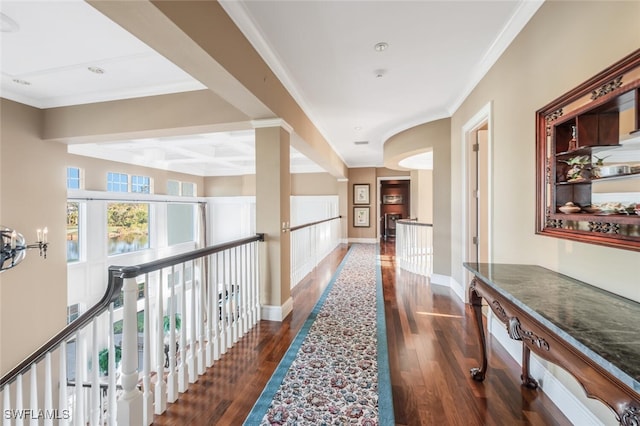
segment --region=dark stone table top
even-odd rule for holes
[[[466,268],[488,285],[492,287],[508,300],[572,345],[637,392],[640,392],[640,303],[625,298],[564,275],[539,266],[510,264],[464,263]]]

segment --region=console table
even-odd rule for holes
[[[478,381],[484,380],[487,369],[486,342],[482,319],[482,298],[506,326],[509,336],[523,343],[522,378],[523,385],[537,389],[538,383],[529,375],[529,359],[531,350],[540,357],[562,367],[575,377],[583,387],[588,397],[600,400],[612,409],[621,425],[639,425],[640,419],[640,304],[540,266],[526,265],[481,263],[465,263],[464,265],[474,276],[469,289],[470,300],[477,326],[482,355],[481,367],[471,370],[472,378]]]

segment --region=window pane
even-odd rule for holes
[[[131,176],[131,192],[144,193],[150,193],[150,177],[144,176]]]
[[[109,203],[107,209],[107,215],[108,237],[109,241],[108,254],[111,255],[136,251],[149,248],[149,205],[145,203]]]
[[[169,245],[173,245],[186,242],[194,241],[194,228],[195,224],[194,219],[194,205],[188,204],[169,204],[167,207],[167,236]]]
[[[180,194],[180,181],[168,180],[167,183],[167,194],[170,195],[179,196]]]
[[[80,169],[76,168],[69,167],[68,169],[67,167],[67,188],[70,189],[80,189]]]
[[[128,175],[124,174],[109,172],[107,179],[107,191],[114,192],[128,192]]]
[[[67,247],[67,262],[78,261],[80,258],[79,233],[79,202],[67,202],[67,229],[66,233]]]
[[[182,196],[195,196],[195,184],[193,183],[187,182],[183,182],[182,185]]]

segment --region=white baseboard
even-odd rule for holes
[[[374,238],[350,238],[348,239],[349,243],[359,243],[376,244],[378,243],[378,239]]]
[[[430,279],[430,283],[436,285],[444,286],[452,289],[454,293],[461,301],[465,302],[465,294],[464,287],[457,282],[453,277],[437,274],[432,274]]]
[[[533,353],[530,359],[530,373],[533,378],[537,380],[540,386],[538,390],[544,392],[563,413],[572,424],[579,425],[601,426],[605,424],[599,419],[572,393],[567,389],[561,381],[556,378]],[[488,317],[488,332],[493,335],[515,361],[521,366],[522,354],[522,343],[509,338],[505,325],[489,310]]]
[[[261,305],[261,319],[272,321],[282,322],[291,311],[292,313],[293,303],[291,296],[290,298],[286,300],[282,306],[266,305]]]

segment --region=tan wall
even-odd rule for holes
[[[535,111],[640,47],[640,31],[638,25],[640,2],[580,2],[577,8],[575,2],[547,1],[452,117],[452,143],[451,192],[456,195],[462,190],[461,127],[478,111],[488,103],[493,101],[493,182],[492,224],[493,258],[495,262],[539,264],[640,302],[637,265],[640,257],[638,252],[610,248],[535,235]],[[456,231],[461,225],[463,208],[459,195],[452,198],[453,276],[458,282],[463,283],[461,235]],[[613,420],[611,412],[599,403],[586,399],[582,390],[571,380],[563,380],[580,399],[608,423]]]
[[[255,175],[243,175],[241,176],[230,176],[208,177],[204,178],[204,196],[209,197],[247,196],[256,196],[256,180]]]
[[[347,218],[348,222],[348,238],[366,238],[370,239],[377,238],[376,203],[377,198],[376,177],[376,169],[372,167],[366,168],[351,168],[348,170],[349,174],[348,181],[348,214]],[[353,203],[353,188],[355,184],[369,184],[369,205],[359,205],[355,206]],[[353,227],[354,215],[354,207],[369,207],[369,215],[370,227]]]
[[[411,218],[417,218],[420,223],[432,223],[433,219],[433,174],[432,170],[416,170],[411,172]]]
[[[338,183],[337,179],[328,173],[299,173],[291,175],[291,195],[338,195]]]
[[[153,194],[167,194],[167,180],[177,180],[183,182],[191,182],[196,184],[197,190],[197,195],[200,196],[204,193],[204,181],[202,177],[198,176],[180,173],[170,172],[162,170],[139,166],[70,154],[67,154],[65,160],[65,167],[78,167],[84,170],[84,189],[94,191],[106,191],[107,175],[110,172],[147,176],[153,178]],[[66,146],[64,148],[66,152]]]
[[[433,152],[432,189],[432,213],[434,256],[434,273],[448,276],[451,275],[451,258],[450,254],[452,249],[451,236],[451,199],[453,191],[449,191],[451,183],[451,173],[450,169],[451,159],[451,120],[447,118],[431,122],[411,128],[391,137],[385,142],[384,149],[385,164],[396,164],[401,159],[419,152],[423,152],[431,148]]]
[[[30,250],[21,264],[0,274],[0,374],[4,374],[25,358],[64,326],[66,322],[67,281],[66,260],[66,189],[65,146],[59,143],[45,142],[40,139],[43,116],[40,110],[2,99],[0,111],[2,124],[0,137],[1,167],[1,193],[0,215],[3,225],[14,228],[25,236],[28,244],[36,241],[36,229],[48,226],[50,245],[46,260],[39,257],[36,250]]]

